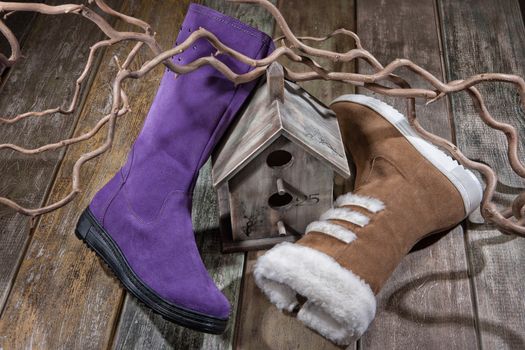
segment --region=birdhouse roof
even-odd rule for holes
[[[284,90],[281,94],[281,98],[275,98],[275,92],[270,91],[269,85],[266,80],[259,87],[240,117],[236,120],[222,140],[220,145],[213,155],[213,185],[216,187],[234,176],[281,135],[298,145],[345,178],[351,176],[337,120],[333,112],[295,83],[284,81]]]

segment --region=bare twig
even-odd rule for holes
[[[30,111],[8,118],[0,118],[0,123],[13,123],[29,117],[43,117],[57,113],[70,114],[76,110],[82,85],[92,67],[95,53],[98,49],[116,44],[123,41],[132,41],[136,43],[121,64],[115,57],[118,69],[112,87],[112,112],[103,118],[90,130],[82,135],[32,149],[28,149],[12,144],[0,144],[0,149],[11,149],[24,154],[35,154],[85,141],[97,134],[104,125],[108,124],[105,142],[95,150],[81,156],[74,165],[72,177],[72,188],[69,194],[57,202],[35,209],[24,208],[12,200],[0,196],[0,203],[8,206],[21,213],[33,216],[54,210],[70,202],[80,191],[80,171],[83,164],[108,150],[113,140],[117,118],[124,116],[130,109],[128,98],[122,86],[127,79],[140,79],[158,65],[163,64],[177,74],[189,73],[205,65],[211,65],[235,84],[242,84],[258,78],[272,62],[283,56],[307,66],[311,70],[304,72],[296,72],[285,66],[286,77],[297,82],[319,79],[338,81],[360,86],[380,94],[407,99],[408,118],[411,124],[421,135],[435,144],[447,150],[463,165],[480,172],[484,177],[486,185],[481,206],[481,212],[486,221],[493,223],[504,232],[525,236],[525,193],[519,194],[511,207],[500,211],[492,201],[497,183],[496,173],[487,165],[470,160],[452,143],[425,130],[417,120],[415,112],[415,98],[425,98],[429,104],[453,92],[467,91],[479,113],[480,118],[490,127],[501,131],[506,135],[508,146],[507,155],[514,173],[525,179],[525,167],[518,156],[518,133],[511,125],[499,122],[491,116],[480,93],[475,86],[483,82],[495,81],[509,83],[515,86],[520,95],[522,105],[525,110],[525,81],[517,75],[493,73],[478,74],[464,79],[444,83],[426,70],[407,59],[397,59],[384,66],[369,52],[363,48],[358,36],[351,31],[341,28],[323,37],[296,37],[277,8],[267,0],[229,0],[238,3],[253,3],[262,6],[273,16],[283,35],[275,40],[284,44],[267,57],[257,60],[246,56],[225,45],[212,33],[202,28],[195,31],[182,43],[169,50],[162,51],[149,24],[141,20],[121,13],[111,8],[102,0],[88,0],[89,5],[95,4],[101,11],[142,29],[143,33],[130,31],[120,32],[87,6],[72,4],[53,6],[41,4],[0,2],[0,12],[31,11],[52,15],[71,13],[82,16],[96,24],[108,38],[93,45],[83,71],[77,80],[73,96],[67,108],[56,107],[41,111]],[[205,39],[218,50],[215,55],[200,58],[183,66],[172,62],[171,57],[187,49],[198,39]],[[337,62],[363,61],[372,67],[373,74],[331,71],[325,69],[314,59],[327,59]],[[321,42],[340,35],[353,39],[356,48],[342,53],[311,47],[304,42]],[[11,56],[0,55],[0,63],[10,67],[22,58],[18,41],[6,25],[0,20],[0,31],[7,39],[11,48]],[[222,54],[254,67],[247,74],[237,74],[215,57]],[[395,74],[401,68],[408,68],[433,88],[412,88],[405,79]],[[143,45],[147,46],[154,57],[134,71],[129,68]],[[382,84],[387,81],[394,83],[397,87],[388,87]]]

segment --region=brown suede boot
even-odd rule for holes
[[[297,311],[297,318],[310,327],[337,344],[346,345],[360,337],[374,318],[376,305],[375,296],[401,260],[419,240],[431,234],[450,229],[459,223],[480,204],[483,189],[475,176],[433,145],[420,138],[401,114],[390,106],[376,99],[362,95],[344,95],[335,100],[331,106],[336,113],[341,126],[344,141],[356,165],[355,191],[341,196],[334,202],[334,207],[323,214],[318,221],[313,222],[306,228],[306,235],[295,244],[283,243],[274,247],[258,260],[254,270],[255,282],[280,310]],[[303,304],[298,301],[297,295],[302,296]]]

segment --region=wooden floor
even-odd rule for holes
[[[157,88],[162,68],[140,81],[128,86],[133,112],[120,121],[112,150],[83,167],[83,193],[71,204],[31,223],[25,218],[0,207],[0,349],[230,349],[333,349],[337,348],[269,305],[253,283],[251,272],[257,253],[220,255],[216,198],[211,185],[209,164],[202,170],[195,191],[194,219],[199,247],[208,270],[235,307],[227,333],[220,336],[202,334],[178,327],[155,315],[127,295],[98,259],[74,237],[73,229],[79,215],[96,193],[121,165],[141,125]],[[440,240],[407,256],[380,293],[377,317],[366,334],[351,349],[525,349],[525,240],[505,235],[482,223],[478,213]],[[399,57],[409,58],[443,79],[452,80],[487,71],[525,75],[525,30],[518,0],[280,0],[277,4],[296,34],[321,35],[343,26],[358,32],[364,46],[385,63]],[[4,74],[0,97],[0,115],[8,116],[31,109],[38,110],[56,106],[70,93],[87,55],[86,46],[102,37],[97,29],[76,17],[16,16],[9,20],[31,24],[18,32],[26,60]],[[504,137],[483,127],[465,93],[460,93],[426,107],[421,100],[417,108],[424,127],[454,141],[467,155],[496,167],[501,175],[497,198],[504,205],[525,184],[506,169]],[[71,169],[78,156],[102,140],[102,132],[94,141],[31,158],[7,150],[0,153],[0,193],[32,207],[57,200],[69,191]],[[110,57],[130,47],[105,52],[97,58],[97,68],[82,93],[82,110],[72,115],[28,120],[14,126],[0,126],[0,141],[33,147],[86,131],[109,110],[108,94],[112,72],[116,71]],[[187,0],[139,1],[109,0],[114,7],[152,23],[164,48],[172,45],[188,4]],[[517,126],[525,141],[525,113],[519,109],[517,93],[502,84],[482,87],[494,116]],[[272,35],[278,34],[269,15],[257,7],[228,4],[222,0],[202,0],[206,4],[254,25]],[[339,95],[355,91],[348,85],[312,81],[303,86],[325,102]],[[340,38],[325,45],[343,52],[352,46]],[[333,68],[366,72],[366,66],[349,64]],[[402,110],[402,101],[388,100]]]

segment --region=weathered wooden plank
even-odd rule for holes
[[[468,2],[460,4],[452,4],[446,1],[440,3],[444,24],[443,38],[447,55],[447,78],[451,80],[470,76],[478,73],[491,72],[509,73],[525,75],[525,42],[523,38],[523,23],[518,2],[514,0],[498,3],[486,2],[487,8],[480,3]],[[455,94],[451,101],[455,112],[456,131],[458,140],[470,140],[469,147],[465,147],[464,151],[467,156],[484,161],[495,169],[511,169],[506,157],[499,152],[507,148],[504,135],[499,132],[488,132],[481,119],[475,117],[476,113],[466,94]],[[480,89],[493,116],[502,121],[517,124],[520,139],[525,139],[525,118],[515,117],[524,115],[520,110],[517,93],[510,84],[482,84]],[[506,186],[525,187],[525,180],[513,175],[512,171],[501,171],[500,182]],[[460,17],[454,10],[461,10],[465,17]],[[519,143],[522,156],[525,143]],[[483,142],[489,138],[491,142]],[[495,11],[490,14],[489,9]]]
[[[30,110],[41,110],[60,105],[66,96],[71,96],[74,88],[75,81],[82,70],[88,55],[88,47],[102,37],[102,33],[93,24],[79,20],[78,16],[40,16],[33,22],[31,33],[27,35],[23,49],[26,58],[10,70],[0,97],[0,110],[3,117],[11,116]],[[19,201],[24,205],[35,207],[40,206],[45,199],[58,165],[64,154],[64,149],[35,156],[25,156],[9,150],[1,150],[0,155],[0,171],[1,177],[0,194]],[[29,219],[0,206],[0,310],[8,294],[22,255],[27,245],[30,228]],[[9,142],[29,147],[35,147],[70,136],[75,126],[79,112],[72,115],[28,119],[12,125],[3,125],[0,129],[0,142]],[[98,68],[96,63],[92,73],[86,82],[86,87],[83,91],[80,105],[82,105],[87,91]],[[109,2],[113,5],[119,4],[120,0]]]
[[[354,1],[336,0],[328,2],[320,1],[309,1],[287,0],[279,2],[279,7],[292,30],[296,36],[324,36],[339,28],[354,29]],[[333,99],[343,94],[353,93],[354,89],[351,85],[339,82],[333,82],[319,81],[306,82],[300,83],[303,88],[326,104],[330,103]],[[339,36],[322,43],[308,42],[308,45],[340,52],[346,52],[354,47],[354,43],[347,38]],[[353,72],[355,68],[353,63],[334,62],[324,59],[316,59],[324,68],[332,70]],[[293,63],[286,59],[281,59],[282,64],[296,71],[307,71],[311,69],[299,63]],[[283,33],[276,27],[275,38]]]
[[[122,164],[132,142],[140,129],[157,87],[164,68],[160,67],[144,79],[127,83],[127,90],[134,112],[119,121],[112,150],[82,168],[84,192],[74,202],[63,208],[42,217],[34,231],[33,237],[0,321],[0,348],[99,349],[106,348],[111,342],[124,295],[123,290],[110,273],[105,272],[100,260],[72,234],[78,217],[98,188],[103,186]],[[122,55],[130,50],[132,43],[128,43],[105,53],[103,63],[90,91],[75,131],[76,135],[86,132],[104,115],[109,112],[111,105],[110,97],[111,81],[117,70],[112,55]],[[152,3],[137,0],[125,2],[122,11],[149,21],[158,32],[158,37],[164,47],[170,45],[178,31],[186,3],[165,1]],[[52,189],[49,201],[55,201],[70,190],[72,166],[80,155],[98,146],[105,137],[104,129],[91,141],[70,147],[67,151]],[[136,59],[143,63],[152,56],[144,49]],[[88,32],[79,27],[77,36],[88,36]],[[127,29],[128,25],[118,25],[119,29]]]
[[[236,348],[243,349],[336,349],[337,347],[316,333],[310,330],[294,318],[281,313],[267,299],[255,284],[252,275],[253,265],[261,252],[248,252],[243,282],[242,296],[236,336]],[[354,29],[354,7],[352,1],[335,1],[325,2],[310,0],[306,1],[292,0],[280,1],[278,6],[296,35],[310,35],[319,36],[327,34],[338,28],[344,27],[348,29]],[[353,88],[344,84],[315,81],[301,85],[315,96],[326,103],[341,94],[353,92]],[[337,37],[319,46],[343,52],[352,48],[352,43]],[[352,71],[353,65],[347,64],[334,64],[330,62],[322,61],[328,68]],[[305,68],[294,64],[293,69],[298,71]],[[283,60],[283,64],[289,65],[288,60]],[[276,37],[280,32],[276,30]]]
[[[522,332],[525,327],[525,306],[523,278],[525,274],[525,239],[503,235],[492,227],[471,224],[467,228],[467,246],[477,308],[480,342],[483,349],[516,349],[525,348],[525,337]],[[448,58],[445,62],[447,78],[451,80],[477,73],[491,71],[518,74],[525,77],[525,30],[518,3],[514,0],[493,1],[454,1],[444,0],[438,2],[442,26],[444,50]],[[501,134],[490,130],[479,121],[466,93],[452,96],[452,103],[458,147],[468,155],[494,166],[501,176],[501,182],[498,186],[497,203],[507,205],[525,183],[514,175],[507,164],[505,141]],[[480,89],[494,117],[514,125],[518,128],[522,141],[525,134],[525,112],[518,107],[519,101],[516,92],[507,85],[499,84],[484,84]],[[519,159],[525,159],[523,151]]]
[[[221,0],[199,0],[199,3],[236,18],[270,35],[274,32],[274,21],[270,14],[257,5],[247,4],[238,4]],[[268,0],[275,4],[278,0]]]
[[[244,254],[220,254],[218,203],[216,193],[212,186],[211,175],[211,165],[209,161],[200,172],[194,193],[193,201],[194,205],[192,215],[197,242],[204,262],[211,276],[230,301],[232,305],[232,313],[231,320],[227,329],[223,335],[219,336],[196,332],[175,325],[154,314],[132,298],[127,295],[113,347],[119,349],[232,349],[232,344],[239,294],[244,262]],[[269,15],[256,6],[231,4],[221,0],[204,0],[203,4],[246,22],[268,33],[273,32],[273,22]]]
[[[378,296],[378,309],[377,316],[370,329],[361,340],[362,349],[434,349],[442,347],[443,340],[447,338],[447,347],[455,349],[467,349],[476,348],[476,334],[474,324],[474,312],[471,304],[469,283],[467,273],[467,264],[461,227],[458,227],[442,239],[430,246],[408,255],[401,263]],[[406,57],[421,65],[437,76],[442,77],[439,36],[436,15],[434,9],[434,1],[430,0],[388,1],[374,0],[370,1],[358,1],[357,8],[358,34],[361,38],[363,45],[385,65],[396,58]],[[417,111],[421,122],[427,129],[443,137],[451,139],[451,132],[446,101],[442,100],[425,108],[424,101],[418,101]],[[395,106],[402,113],[406,112],[404,99],[377,97]],[[423,85],[411,74],[403,69],[403,76],[408,76],[410,83],[416,86]],[[359,72],[371,72],[366,65],[359,66]],[[360,93],[372,94],[360,89]]]

